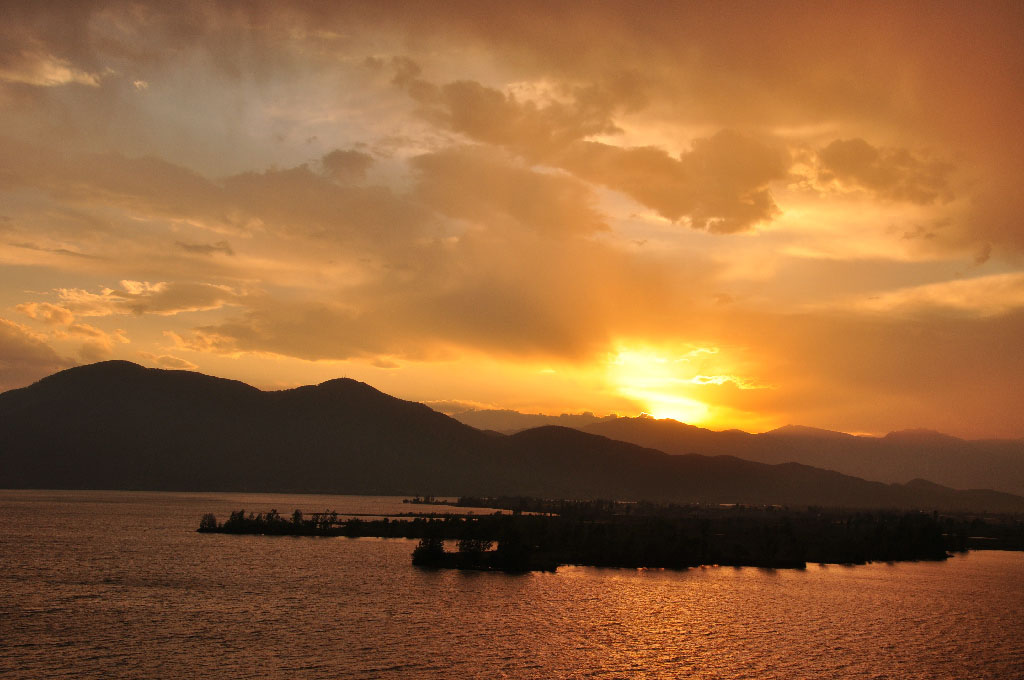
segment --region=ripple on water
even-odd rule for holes
[[[80,492],[1,492],[0,509],[8,520],[1,529],[0,674],[7,678],[106,677],[302,678],[371,678],[807,678],[993,678],[1024,677],[1024,645],[1019,617],[1024,608],[1024,553],[976,553],[941,563],[876,564],[852,568],[812,566],[802,571],[714,568],[673,571],[563,567],[554,574],[510,575],[411,568],[409,540],[302,539],[198,534],[192,530],[203,512],[223,514],[240,507],[383,513],[407,508],[387,498]]]

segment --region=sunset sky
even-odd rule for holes
[[[104,2],[0,2],[0,389],[17,388],[70,365],[117,358],[156,367],[193,369],[275,390],[347,375],[397,396],[451,409],[466,407],[671,417],[714,429],[767,430],[789,422],[865,434],[921,426],[967,437],[1024,437],[1024,3],[698,3]]]

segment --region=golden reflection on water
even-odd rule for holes
[[[1020,677],[1024,657],[1019,611],[1024,611],[1024,553],[975,553],[943,563],[925,562],[844,567],[811,565],[805,570],[706,567],[683,570],[562,567],[556,572],[519,575],[418,569],[409,564],[413,541],[389,539],[320,539],[195,534],[193,530],[202,512],[249,508],[331,507],[341,512],[385,512],[394,500],[347,498],[276,497],[206,494],[121,494],[114,492],[0,492],[2,573],[0,669],[4,678],[78,677],[331,678],[818,678],[917,678]]]

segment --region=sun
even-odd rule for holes
[[[711,409],[708,404],[697,400],[684,397],[675,397],[668,395],[655,394],[650,396],[646,401],[647,407],[646,413],[654,418],[661,419],[670,418],[684,423],[693,424],[703,423],[709,419]]]
[[[713,354],[718,351],[713,348],[699,348],[676,354],[645,348],[641,349],[623,349],[611,355],[607,364],[608,380],[618,393],[638,403],[648,415],[657,418],[671,418],[682,422],[694,424],[706,422],[711,416],[711,406],[689,395],[694,388],[693,382],[695,370],[691,360],[704,354]]]

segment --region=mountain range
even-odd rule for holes
[[[414,402],[399,400],[355,380],[341,379],[289,390],[261,391],[243,383],[190,372],[148,369],[126,361],[108,361],[64,370],[27,387],[0,393],[0,488],[68,488],[458,495],[527,495],[551,497],[642,499],[691,502],[957,509],[1024,512],[1024,497],[993,491],[952,489],[918,479],[902,485],[874,482],[797,463],[768,464],[725,455],[677,455],[565,427],[545,426],[507,435],[484,432]]]
[[[748,460],[770,463],[796,462],[837,471],[870,480],[902,484],[919,477],[953,488],[988,488],[1024,496],[1024,440],[967,440],[928,430],[902,430],[879,437],[854,435],[806,426],[788,425],[768,432],[753,434],[737,430],[714,431],[670,419],[657,419],[646,416],[632,418],[612,416],[598,417],[590,413],[550,416],[503,410],[476,409],[452,412],[452,418],[481,429],[492,429],[508,434],[543,425],[562,425],[673,454],[700,453],[708,455],[732,455]]]
[[[435,408],[460,422],[482,430],[490,430],[506,434],[513,434],[528,429],[550,425],[567,427],[584,430],[591,425],[605,421],[618,419],[616,415],[599,417],[589,412],[574,414],[549,415],[524,413],[508,409],[464,409],[446,410],[442,408]],[[427,402],[433,409],[434,404]]]
[[[751,434],[737,430],[717,432],[667,419],[659,420],[641,417],[606,420],[584,426],[584,431],[676,454],[696,452],[712,455],[733,455],[744,459],[766,463],[796,462],[837,471],[862,478],[891,483],[904,483],[918,477],[955,488],[988,488],[1024,495],[1024,440],[966,440],[927,430],[907,430],[890,433],[882,437],[859,436],[819,429],[791,425],[760,434]]]

